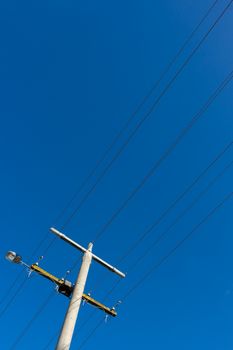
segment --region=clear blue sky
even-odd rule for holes
[[[51,239],[50,234],[34,257],[29,262],[29,257],[63,208],[164,69],[211,5],[212,1],[170,0],[100,1],[43,0],[38,2],[10,0],[0,3],[0,61],[1,117],[0,140],[1,164],[0,201],[2,270],[1,311],[5,307],[14,290],[4,299],[6,293],[21,270],[20,266],[10,265],[4,258],[5,252],[10,249],[18,251],[27,263],[33,263],[41,255],[45,255],[41,266],[61,277],[80,256],[79,252],[59,240],[44,254]],[[85,345],[85,349],[141,349],[147,347],[160,350],[233,350],[232,328],[233,320],[232,200],[229,200],[206,224],[138,288],[130,296],[119,308],[119,317],[103,324]],[[78,213],[63,231],[84,246],[88,244],[144,176],[178,134],[233,68],[232,31],[233,12],[231,7],[160,102],[159,106],[151,115]],[[95,253],[125,271],[218,174],[233,160],[233,148],[229,149],[192,190],[126,260],[118,264],[119,257],[198,175],[233,138],[232,98],[233,86],[231,82],[202,117],[116,219],[94,246]],[[232,190],[232,166],[209,190],[141,263],[137,270],[133,270],[105,302],[111,307],[158,261],[164,256],[213,208]],[[29,279],[6,312],[0,317],[1,331],[1,349],[9,350],[54,288],[51,283],[35,275]],[[43,350],[49,339],[59,330],[69,300],[54,293],[54,297],[18,343],[16,349],[29,350]],[[219,1],[176,64],[116,146],[112,155],[150,107],[154,100],[222,10],[229,1]],[[92,291],[92,296],[101,301],[117,278],[93,262],[86,291]],[[77,349],[103,316],[100,311],[96,311],[74,341],[71,349]],[[95,179],[92,181],[56,225],[59,230]],[[79,326],[92,314],[92,308],[86,304],[80,312]],[[69,276],[74,282],[77,268]],[[99,174],[108,161],[99,168]],[[49,349],[54,349],[54,340]]]

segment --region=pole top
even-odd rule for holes
[[[88,245],[88,251],[92,252],[93,244],[91,241]]]

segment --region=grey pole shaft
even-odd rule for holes
[[[61,332],[56,348],[56,350],[69,350],[71,343],[74,330],[83,294],[92,258],[92,243],[89,243],[88,250],[84,253],[81,267],[78,276],[77,281],[74,288],[72,297],[67,311]]]

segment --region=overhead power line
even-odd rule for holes
[[[233,140],[227,144],[227,145],[204,169],[194,180],[191,184],[188,185],[182,193],[178,195],[174,201],[166,208],[158,218],[154,221],[152,225],[146,229],[143,233],[127,250],[123,255],[119,258],[118,263],[123,261],[131,252],[135,250],[138,245],[162,222],[176,205],[192,190],[195,186],[206,174],[231,148],[233,144]]]
[[[177,61],[196,33],[215,7],[220,0],[215,0],[207,10],[189,35],[171,60],[166,66],[162,72],[159,77],[149,91],[143,98],[139,104],[127,120],[120,130],[115,136],[103,154],[89,173],[85,178],[66,205],[60,213],[57,219],[58,220],[62,219],[61,218],[77,197],[82,191],[96,172],[99,167],[107,157],[117,143],[120,139],[123,134],[127,129],[132,122],[145,104],[149,99],[165,77],[172,67]]]
[[[147,119],[148,119],[155,110],[162,98],[168,91],[181,73],[188,64],[199,49],[206,40],[210,34],[223,17],[232,4],[233,0],[231,0],[226,6],[198,43],[191,52],[177,71],[169,81],[154,102],[147,113],[146,113],[126,139],[122,145],[119,149],[115,154],[111,160],[97,178],[97,179],[91,187],[82,198],[78,205],[65,222],[62,226],[62,229],[64,229],[72,219],[79,211],[100,182],[106,174],[113,164],[120,156]]]
[[[186,241],[190,239],[199,228],[204,224],[219,210],[221,209],[226,202],[232,199],[233,193],[233,192],[231,192],[226,195],[224,199],[207,214],[192,230],[169,251],[160,261],[153,265],[151,269],[147,271],[147,273],[132,287],[127,291],[121,300],[124,301],[132,294],[132,292],[136,290],[154,271],[161,267],[161,265],[165,263]]]
[[[188,123],[185,128],[184,127],[176,138],[169,146],[158,160],[154,164],[147,174],[143,178],[139,183],[130,193],[120,206],[113,214],[110,218],[105,224],[98,232],[95,237],[93,241],[96,242],[105,232],[110,226],[116,218],[125,208],[128,204],[134,197],[144,186],[148,180],[152,177],[164,161],[172,152],[198,120],[202,117],[204,113],[215,100],[217,97],[230,82],[233,77],[233,71],[231,71],[224,80],[218,87],[215,91],[209,98],[207,101]]]
[[[200,192],[188,206],[184,208],[184,209],[177,217],[157,238],[148,248],[132,265],[128,270],[128,273],[135,269],[139,262],[141,262],[158,244],[167,234],[170,230],[174,228],[177,223],[192,209],[200,199],[204,197],[204,196],[217,182],[219,180],[226,174],[226,172],[230,170],[233,164],[233,160],[231,162],[227,164],[221,172],[215,176],[213,180],[209,182],[207,186]]]
[[[137,267],[138,263],[145,259],[148,254],[154,249],[167,234],[170,230],[174,228],[181,219],[195,206],[197,202],[199,202],[214,185],[225,175],[227,171],[229,171],[233,164],[233,160],[231,162],[227,164],[221,172],[215,176],[213,180],[209,182],[207,186],[199,193],[189,205],[185,207],[182,211],[164,231],[157,237],[155,241],[151,243],[146,251],[137,258],[127,270],[127,275],[131,272]],[[112,294],[114,290],[118,287],[121,282],[121,280],[117,280],[113,285],[113,286],[108,292],[106,296],[107,297]],[[126,255],[125,254],[124,259],[131,254],[132,250]],[[151,231],[155,229],[152,225],[151,230]],[[147,229],[144,234],[142,236],[143,238],[145,233],[148,233]],[[97,288],[95,286],[93,289]],[[103,282],[103,280],[100,281]]]

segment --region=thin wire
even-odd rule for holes
[[[78,212],[105,175],[113,164],[119,157],[128,145],[131,140],[135,135],[144,123],[154,111],[156,107],[159,103],[162,98],[167,92],[171,87],[177,78],[188,64],[192,58],[205,41],[209,35],[218,23],[223,17],[232,4],[233,0],[231,0],[217,18],[202,38],[197,45],[191,52],[184,62],[159,95],[155,101],[152,105],[149,110],[139,122],[113,157],[109,163],[99,175],[96,181],[86,193],[81,200],[78,205],[65,222],[62,228],[63,230]]]
[[[232,145],[233,141],[231,141],[220,153],[194,181],[178,198],[169,208],[163,216],[167,215],[170,210],[188,193],[191,189],[205,174],[226,152]],[[198,114],[194,117],[195,119],[200,117],[201,113],[206,110],[209,106],[228,83],[233,76],[231,72],[225,80],[220,85],[216,90],[214,94],[209,98],[207,102],[201,109]],[[120,281],[120,280],[116,282],[116,283],[112,288],[109,293],[109,294],[119,285]],[[153,226],[154,229],[155,224],[151,227],[151,231]],[[143,234],[143,237],[145,237],[145,234]],[[186,127],[184,130],[188,129]],[[190,122],[193,123],[193,120]],[[126,253],[129,254],[129,253],[130,252]]]
[[[209,98],[206,103],[202,106],[198,113],[194,116],[188,124],[181,132],[175,140],[155,164],[147,175],[143,179],[130,195],[123,203],[119,209],[113,214],[109,221],[105,224],[96,237],[95,241],[102,235],[111,224],[120,212],[125,208],[128,203],[141,188],[147,180],[153,173],[156,169],[169,154],[174,148],[177,144],[185,135],[188,131],[209,107],[223,90],[231,80],[233,77],[233,72],[232,70],[225,79],[220,84],[213,94]],[[147,230],[143,234],[124,254],[117,262],[122,262],[139,244],[165,217],[185,196],[194,186],[205,174],[227,151],[232,145],[233,141],[231,141],[220,153],[189,186],[185,190],[182,194],[178,196],[175,200]]]
[[[22,339],[26,334],[29,330],[32,325],[38,317],[43,311],[45,309],[52,298],[53,296],[54,298],[54,292],[53,290],[42,304],[37,311],[30,320],[20,334],[16,339],[10,349],[11,350],[12,350],[16,349],[18,345]]]
[[[139,238],[139,239],[132,244],[128,249],[118,260],[118,262],[122,262],[135,248],[155,229],[164,219],[177,204],[190,192],[193,188],[205,175],[225,154],[232,146],[233,145],[233,141],[231,141],[211,162],[194,180],[190,185],[188,185],[186,189],[171,203],[155,221]]]
[[[136,260],[128,269],[126,275],[133,271],[135,269],[139,262],[143,260],[158,244],[167,234],[193,207],[216,183],[223,176],[224,176],[227,171],[232,167],[233,163],[233,161],[226,165],[223,170],[218,174],[214,178],[204,189],[204,190],[200,192],[190,204],[186,207],[184,209],[168,227],[164,232],[157,237],[157,238],[140,257],[136,259]],[[111,289],[109,291],[106,296],[108,296],[117,288],[122,281],[122,279],[118,279]],[[155,227],[151,228],[152,231]],[[127,254],[129,255],[131,252]]]
[[[123,202],[120,207],[116,210],[110,218],[100,230],[96,235],[93,242],[96,242],[105,232],[110,226],[116,218],[125,208],[128,204],[134,197],[143,187],[150,178],[154,175],[156,171],[161,165],[164,161],[172,152],[198,120],[201,118],[204,113],[214,101],[232,79],[233,77],[233,72],[232,70],[211,96],[204,105],[199,111],[191,120],[175,139],[169,146],[165,151],[162,156],[158,159],[149,171]]]
[[[133,291],[135,291],[149,276],[171,257],[187,240],[191,238],[196,231],[214,215],[228,200],[230,200],[233,195],[233,192],[230,192],[224,199],[207,214],[190,232],[181,240],[176,244],[174,248],[173,248],[158,262],[154,265],[152,267],[133,287],[128,290],[122,299],[122,301],[125,301]]]
[[[177,217],[168,227],[164,232],[157,237],[157,238],[148,248],[132,265],[128,270],[128,273],[135,269],[139,262],[140,262],[151,252],[154,247],[158,245],[158,244],[167,234],[172,228],[174,228],[177,223],[192,209],[195,205],[217,182],[220,178],[224,176],[227,171],[232,167],[233,163],[233,161],[232,161],[228,164],[227,164],[221,172],[215,176],[213,180],[210,182],[208,184],[204,189],[204,190],[199,193],[191,203],[191,204],[186,207]]]
[[[99,167],[107,157],[108,155],[117,143],[123,134],[136,116],[160,84],[163,79],[173,66],[181,55],[192,39],[198,30],[204,22],[219,1],[220,0],[215,0],[212,5],[211,5],[198,23],[179,49],[172,59],[167,65],[160,75],[156,82],[154,84],[130,116],[120,130],[113,139],[112,141],[105,151],[101,158],[97,162],[93,168],[78,188],[74,193],[70,200],[60,213],[58,220],[64,215],[67,210],[77,197],[82,191],[86,185],[96,172]]]

